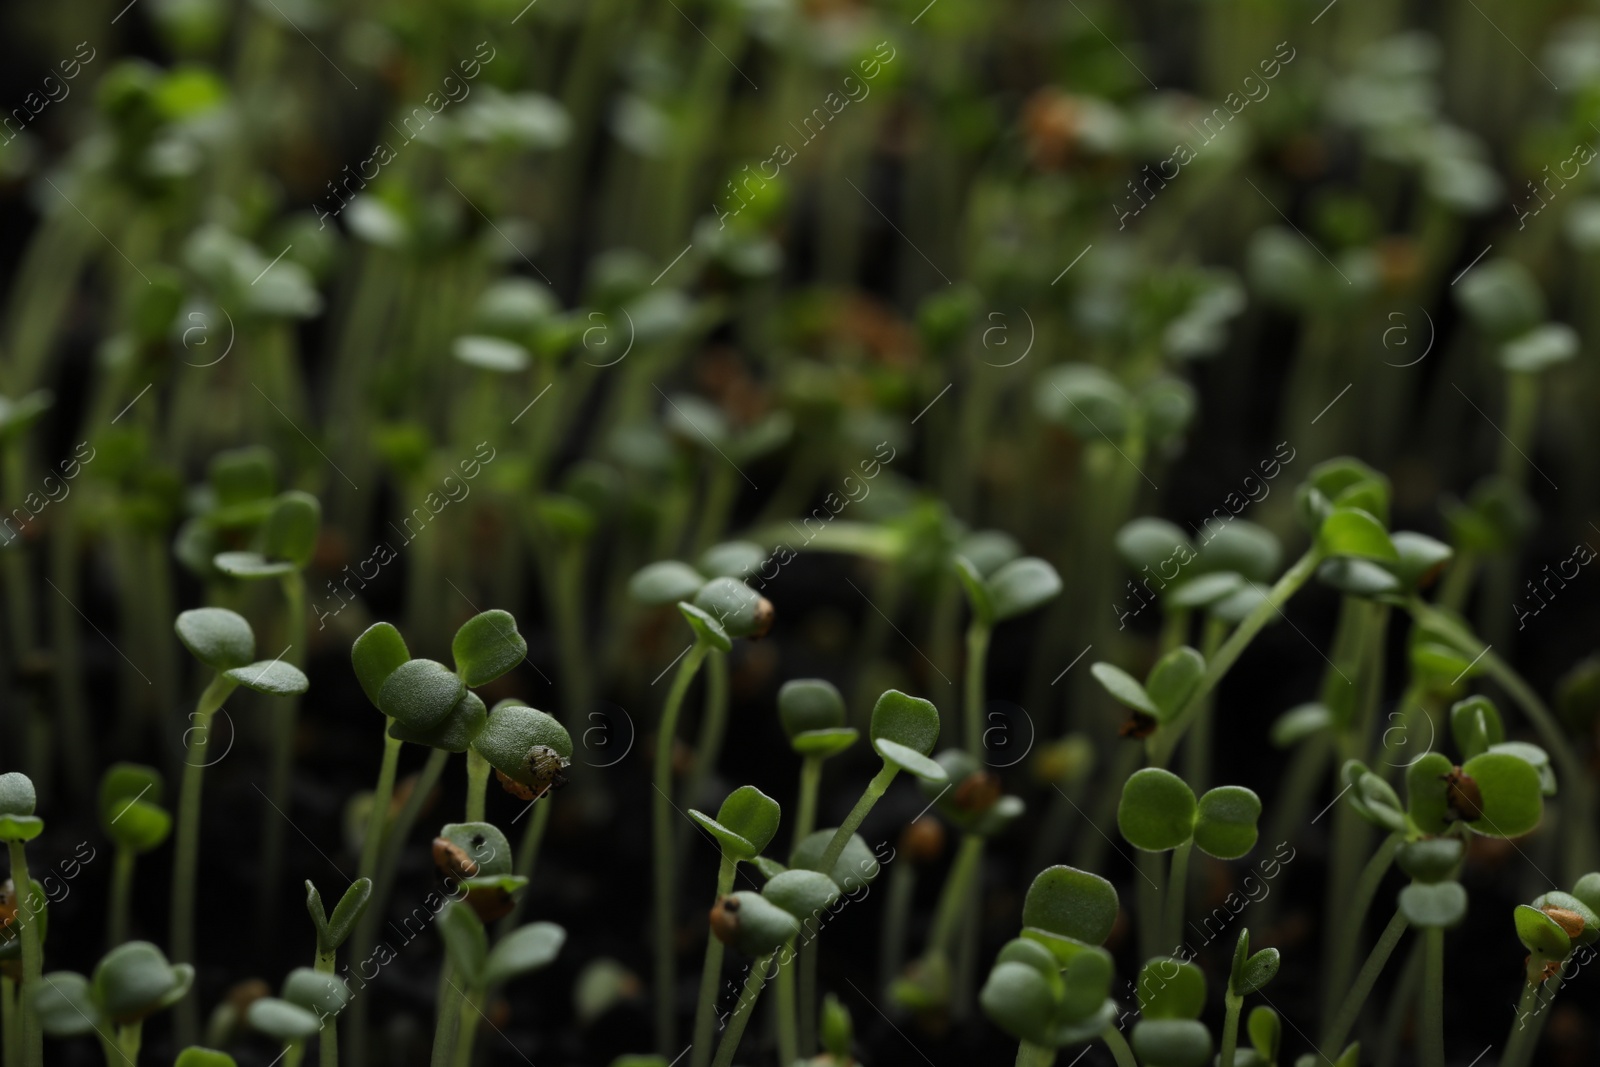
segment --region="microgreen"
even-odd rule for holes
[[[42,818],[34,814],[37,797],[32,779],[19,772],[0,773],[0,839],[8,845],[13,896],[23,904],[18,909],[22,921],[20,936],[8,935],[7,940],[16,942],[16,955],[21,965],[20,982],[17,989],[21,1018],[15,1046],[26,1067],[43,1067],[41,1039],[42,1016],[35,1007],[41,986],[43,940],[47,927],[47,899],[41,886],[30,877],[24,842],[35,839],[45,828]],[[11,996],[7,988],[3,995]]]
[[[73,972],[55,972],[46,976],[33,995],[33,1003],[44,1032],[59,1039],[94,1033],[100,1040],[108,1067],[137,1060],[144,1020],[178,1003],[191,990],[195,969],[187,964],[171,964],[154,944],[134,940],[115,947],[100,960],[89,978]]]
[[[108,944],[113,947],[127,940],[130,901],[136,856],[161,846],[172,831],[172,816],[159,805],[163,797],[164,779],[155,768],[129,763],[118,763],[107,769],[101,781],[99,793],[99,818],[102,831],[116,844],[108,916]]]
[[[988,572],[966,556],[956,555],[953,565],[966,596],[972,616],[967,633],[967,666],[965,687],[965,745],[970,753],[981,751],[985,668],[992,631],[997,623],[1036,609],[1055,598],[1062,590],[1061,578],[1049,563],[1036,557],[1009,559]]]

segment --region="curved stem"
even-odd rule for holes
[[[1164,941],[1175,948],[1170,951],[1177,952],[1176,946],[1182,943],[1188,873],[1188,863],[1193,845],[1192,839],[1173,850],[1169,878],[1166,886]]]
[[[969,833],[964,835],[956,857],[945,880],[929,941],[930,950],[944,955],[946,961],[951,960],[960,923],[965,911],[963,906],[976,880],[976,876],[980,868],[985,839],[977,834]]]
[[[465,822],[482,822],[485,818],[487,788],[491,767],[487,760],[473,747],[468,747],[466,755],[467,759],[468,783],[465,807]]]
[[[877,801],[884,794],[898,771],[896,766],[886,762],[870,782],[847,817],[837,830],[815,868],[829,874],[833,869],[848,842]]]
[[[1562,976],[1558,973],[1547,980],[1543,987],[1530,983],[1525,985],[1517,1010],[1517,1016],[1500,1062],[1500,1067],[1524,1067],[1536,1049],[1545,1018],[1562,981]],[[1547,995],[1541,995],[1547,989]]]
[[[1444,930],[1436,927],[1425,930],[1424,984],[1419,1026],[1419,1058],[1424,1067],[1445,1067],[1443,1010],[1444,984]]]
[[[1204,699],[1217,685],[1263,627],[1280,612],[1282,607],[1311,576],[1323,558],[1320,552],[1314,545],[1279,578],[1263,600],[1238,626],[1208,663],[1206,672],[1179,712],[1147,740],[1147,753],[1150,766],[1165,766],[1177,744],[1197,713]]]
[[[219,672],[203,691],[191,716],[194,725],[186,732],[188,746],[180,794],[169,927],[171,941],[170,960],[175,963],[195,963],[194,935],[195,885],[198,863],[200,819],[204,772],[212,720],[236,685]],[[176,1034],[179,1047],[195,1044],[199,1028],[198,995],[193,990],[176,1005]]]
[[[384,749],[379,777],[373,799],[373,805],[363,837],[357,877],[374,877],[387,823],[388,809],[391,804],[399,757],[403,742],[389,735],[388,730],[394,720],[385,716]]]
[[[975,756],[982,752],[982,727],[984,704],[986,659],[992,630],[990,626],[975,619],[968,628],[966,637],[967,657],[965,680],[965,740],[967,751]]]
[[[672,754],[678,719],[689,686],[711,647],[697,639],[682,661],[665,701],[657,734],[654,764],[654,788],[655,960],[656,1018],[655,1023],[658,1052],[668,1055],[674,1042],[674,1019],[675,997],[673,941],[673,874],[674,862]]]
[[[690,1067],[705,1067],[710,1063],[712,1030],[725,947],[713,932],[708,932],[693,1034]],[[731,892],[737,863],[728,853],[723,853],[717,877],[717,895],[719,899]]]
[[[1364,867],[1355,885],[1339,927],[1343,934],[1330,946],[1334,951],[1330,960],[1327,979],[1329,988],[1335,991],[1347,988],[1349,976],[1354,960],[1354,953],[1361,940],[1361,933],[1368,910],[1404,839],[1402,834],[1390,834]],[[1335,1005],[1331,999],[1326,1010],[1331,1011]]]
[[[108,908],[108,949],[116,947],[127,940],[132,883],[137,854],[125,847],[118,847],[114,854],[111,891]]]
[[[767,971],[768,965],[773,963],[773,953],[756,960],[746,981],[737,1006],[720,1043],[712,1067],[730,1067],[758,997],[768,978]]]
[[[1222,1034],[1222,1043],[1217,1067],[1234,1067],[1239,1016],[1243,1001],[1242,997],[1234,995],[1230,990],[1225,996],[1225,1019]]]
[[[1127,1043],[1113,1024],[1101,1032],[1101,1038],[1111,1052],[1117,1067],[1139,1067],[1138,1063]]]
[[[1320,1047],[1336,1049],[1342,1048],[1378,977],[1408,925],[1404,916],[1398,909],[1372,950],[1350,989],[1337,1015],[1325,1034]]]

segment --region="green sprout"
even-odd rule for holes
[[[1047,561],[1034,557],[1009,560],[990,572],[981,571],[975,563],[963,556],[957,556],[953,563],[973,614],[967,633],[967,668],[965,682],[965,744],[968,751],[975,754],[981,751],[985,668],[992,631],[998,623],[1041,607],[1061,593],[1062,583],[1057,571]]]
[[[1249,929],[1242,929],[1235,947],[1225,998],[1226,1014],[1218,1067],[1235,1067],[1238,1018],[1245,997],[1262,989],[1276,976],[1280,963],[1279,951],[1274,948],[1267,948],[1251,954]],[[1253,1012],[1250,1036],[1260,1058],[1268,1063],[1275,1062],[1281,1033],[1276,1029],[1277,1017],[1275,1011],[1260,1025],[1265,1032],[1261,1041],[1257,1044]],[[1271,1013],[1271,1008],[1257,1008]]]
[[[450,967],[440,988],[448,986],[459,995],[454,1049],[446,1062],[451,1067],[471,1067],[473,1044],[485,994],[489,988],[548,966],[558,955],[567,935],[563,927],[543,921],[525,925],[498,939],[491,949],[483,921],[470,904],[454,900],[447,902],[439,913],[438,924]],[[441,1062],[436,1044],[435,1063]]]
[[[253,1001],[246,1016],[252,1028],[278,1041],[283,1047],[280,1062],[289,1067],[298,1067],[303,1060],[307,1042],[320,1034],[319,1043],[324,1049],[335,1048],[336,1034],[330,1027],[349,1003],[352,995],[344,978],[315,969],[301,967],[291,972],[285,979],[279,997],[264,997]],[[329,1062],[325,1052],[323,1062]]]
[[[189,992],[194,980],[194,967],[183,963],[171,964],[157,946],[139,940],[116,946],[101,959],[89,978],[74,972],[54,972],[45,976],[32,997],[42,1031],[53,1037],[66,1038],[93,1033],[99,1038],[108,1067],[137,1061],[145,1019],[180,1002]]]
[[[212,721],[234,689],[241,685],[270,696],[296,696],[306,691],[309,682],[298,668],[279,660],[255,661],[255,637],[249,623],[239,614],[222,608],[199,608],[180,613],[175,624],[176,635],[195,658],[215,673],[198,699],[186,736],[187,749],[179,802],[170,921],[171,955],[178,964],[194,962],[195,887],[198,872],[201,799]],[[191,1043],[198,1031],[198,1008],[192,999],[178,1002],[177,1025],[180,1042]]]
[[[1563,982],[1578,947],[1589,948],[1600,938],[1600,872],[1591,872],[1578,879],[1571,892],[1550,891],[1513,910],[1513,922],[1519,939],[1529,952],[1525,963],[1525,980],[1514,1023],[1502,1054],[1501,1067],[1525,1067],[1531,1060],[1550,1007]]]
[[[99,813],[102,830],[116,845],[108,913],[107,940],[111,948],[128,939],[131,889],[137,856],[160,846],[169,836],[172,826],[172,815],[160,807],[165,781],[155,768],[129,763],[118,763],[108,769],[102,779],[99,794]]]
[[[326,913],[320,894],[311,881],[306,882],[307,899],[306,906],[316,930],[316,958],[313,969],[319,974],[330,976],[334,973],[337,949],[352,933],[371,899],[373,887],[370,879],[362,877],[351,884],[337,903],[331,916]],[[322,1030],[322,1036],[319,1040],[319,1059],[322,1067],[337,1067],[339,1051],[336,1018],[331,1014]]]
[[[7,843],[11,870],[11,914],[0,928],[8,944],[0,948],[0,967],[5,968],[0,994],[7,1013],[18,1009],[21,1018],[7,1027],[7,1040],[16,1042],[13,1047],[23,1067],[42,1067],[41,1018],[36,1009],[42,974],[42,947],[47,925],[47,898],[42,886],[30,877],[24,843],[37,837],[45,828],[42,818],[34,814],[37,798],[32,779],[17,771],[0,775],[0,839]],[[20,959],[20,971],[11,970]]]

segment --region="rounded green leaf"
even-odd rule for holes
[[[1136,572],[1146,567],[1157,570],[1161,564],[1182,554],[1192,557],[1194,550],[1186,533],[1175,524],[1159,518],[1143,517],[1127,522],[1116,535],[1114,541],[1118,553],[1130,569]]]
[[[820,1033],[822,1046],[838,1062],[843,1063],[849,1061],[853,1042],[853,1027],[849,1011],[834,994],[828,993],[825,998],[821,1014]]]
[[[398,629],[388,622],[377,622],[357,637],[352,646],[351,654],[353,667],[363,691],[374,706],[379,706],[381,690],[390,675],[400,666],[411,659],[403,637]]]
[[[692,600],[706,582],[706,578],[693,568],[679,561],[662,561],[647,565],[632,576],[629,583],[629,595],[644,604],[657,606]]]
[[[810,730],[791,737],[791,746],[796,754],[806,757],[828,758],[849,749],[860,737],[859,731],[853,728]]]
[[[140,1020],[173,1003],[186,992],[192,982],[193,972],[187,965],[172,966],[159,948],[149,942],[133,941],[118,946],[102,957],[91,978],[92,993],[105,1015],[119,1025]]]
[[[1056,1002],[1049,981],[1034,968],[1024,962],[1000,962],[992,969],[979,995],[980,1005],[990,1020],[1013,1037],[1038,1044],[1049,1044],[1047,1036],[1053,1023]]]
[[[27,775],[20,772],[8,772],[0,775],[0,815],[31,816],[35,810],[37,799],[35,786]]]
[[[1052,953],[1040,943],[1023,938],[1015,938],[1005,944],[996,957],[996,964],[1004,962],[1021,962],[1033,967],[1049,980],[1058,977],[1062,968]]]
[[[303,569],[310,563],[316,547],[321,523],[321,510],[319,501],[311,494],[291,489],[279,495],[262,529],[262,546],[264,554],[271,559],[289,561],[297,569]]]
[[[486,724],[487,712],[482,700],[470,690],[464,691],[461,698],[442,721],[424,729],[414,728],[398,721],[392,722],[387,731],[390,736],[398,740],[457,753],[466,751]]]
[[[791,913],[756,892],[740,891],[729,895],[737,904],[737,921],[733,942],[742,952],[752,956],[762,956],[777,949],[801,932],[801,924]]]
[[[309,687],[309,681],[300,669],[281,660],[257,662],[223,671],[224,676],[238,684],[255,691],[274,696],[293,696],[305,693]]]
[[[149,852],[166,842],[172,827],[172,817],[170,813],[152,803],[142,800],[119,801],[115,812],[102,812],[102,829],[117,845],[137,853]]]
[[[464,623],[457,631],[452,641],[452,656],[458,673],[469,687],[481,686],[505,674],[522,661],[527,652],[526,642],[518,631],[516,621],[509,612],[494,609],[479,613]]]
[[[1125,705],[1143,713],[1159,719],[1163,711],[1149,696],[1143,685],[1126,672],[1110,663],[1096,662],[1090,668],[1093,675],[1114,699]]]
[[[697,641],[722,652],[729,652],[732,647],[731,638],[716,617],[691,603],[680,601],[677,606],[695,633]]]
[[[553,749],[561,758],[571,760],[573,745],[569,732],[553,716],[513,700],[505,700],[497,703],[488,715],[488,720],[472,742],[472,747],[497,770],[525,785],[541,785],[529,763],[534,748],[540,746]]]
[[[282,990],[282,998],[319,1016],[336,1016],[349,1002],[351,993],[345,981],[336,975],[317,971],[310,968],[301,967],[293,970],[285,979]]]
[[[546,922],[536,922],[521,927],[500,940],[489,953],[484,970],[484,982],[494,985],[545,967],[555,960],[566,939],[566,932],[561,926]]]
[[[849,894],[860,886],[870,885],[879,875],[881,864],[859,833],[852,835],[831,871],[827,873],[836,885]],[[793,867],[815,870],[836,831],[836,827],[814,831],[795,846],[791,858]],[[766,875],[771,878],[782,871],[778,870]],[[762,866],[763,873],[767,873],[767,868]]]
[[[233,1057],[223,1052],[195,1046],[191,1046],[180,1052],[172,1067],[238,1067]]]
[[[1219,859],[1238,859],[1254,848],[1258,835],[1257,823],[1262,809],[1260,798],[1251,790],[1241,786],[1222,786],[1210,790],[1200,797],[1198,804],[1198,818],[1193,833],[1196,845],[1208,854]]]
[[[1166,851],[1188,842],[1193,837],[1199,806],[1192,790],[1177,776],[1161,768],[1146,767],[1131,775],[1124,786],[1117,813],[1119,830],[1128,842],[1143,851]]]
[[[1393,832],[1401,832],[1406,828],[1405,815],[1398,796],[1382,778],[1370,772],[1359,760],[1348,760],[1343,769],[1343,777],[1349,788],[1342,793],[1366,820]]]
[[[1573,886],[1572,895],[1578,898],[1593,911],[1600,915],[1600,872],[1591,872],[1582,876]]]
[[[1423,583],[1425,579],[1443,569],[1453,555],[1453,550],[1448,544],[1423,534],[1412,531],[1397,531],[1389,536],[1399,558],[1388,567],[1405,587],[1414,588]]]
[[[833,729],[844,726],[846,719],[845,703],[838,689],[831,683],[823,679],[805,678],[786,681],[778,692],[778,711],[781,724],[791,741],[798,735],[808,731]]]
[[[531,362],[530,354],[524,346],[505,339],[482,335],[463,335],[455,339],[452,345],[452,353],[455,359],[469,366],[499,374],[514,374],[525,370]]]
[[[1090,946],[1073,956],[1061,969],[1060,979],[1063,989],[1058,1008],[1058,1018],[1074,1023],[1079,1023],[1097,1013],[1102,1007],[1108,994],[1113,976],[1113,962],[1108,951],[1098,946]],[[1037,944],[1022,939],[1020,944]]]
[[[1143,688],[1150,701],[1159,709],[1157,717],[1163,721],[1169,720],[1182,709],[1201,681],[1206,669],[1205,660],[1197,650],[1187,646],[1180,646],[1165,654],[1150,671]]]
[[[1532,903],[1534,907],[1541,909],[1550,908],[1561,909],[1578,915],[1583,920],[1583,928],[1577,935],[1569,935],[1575,944],[1588,945],[1600,938],[1600,913],[1593,909],[1581,898],[1575,895],[1559,891],[1551,891],[1537,897]]]
[[[252,1028],[284,1044],[293,1044],[305,1041],[316,1034],[321,1027],[321,1020],[313,1013],[299,1006],[278,998],[262,997],[252,1002],[247,1013],[247,1019]]]
[[[228,551],[215,554],[212,563],[217,570],[232,577],[248,580],[261,580],[278,577],[292,573],[297,569],[292,562],[285,560],[274,560],[261,553],[253,551]]]
[[[1465,851],[1464,843],[1457,837],[1431,837],[1408,842],[1401,846],[1396,858],[1401,870],[1419,883],[1432,884],[1450,880],[1458,867]]]
[[[1540,824],[1543,811],[1543,793],[1538,770],[1521,757],[1504,752],[1488,752],[1467,760],[1462,769],[1477,785],[1482,801],[1482,817],[1468,822],[1472,829],[1487,835],[1505,838],[1517,837],[1530,832]]]
[[[1138,980],[1137,993],[1142,1016],[1152,1019],[1197,1019],[1204,1007],[1206,998],[1206,982],[1203,972],[1193,964],[1165,956],[1150,958],[1141,968]]]
[[[1062,582],[1054,567],[1044,560],[1034,557],[1027,557],[1006,563],[985,581],[985,585],[997,622],[1034,610],[1061,593]]]
[[[1453,770],[1453,763],[1439,752],[1429,752],[1406,767],[1407,810],[1413,822],[1425,833],[1441,834],[1450,826],[1448,792],[1444,776]]]
[[[1317,534],[1318,547],[1326,556],[1346,556],[1398,563],[1399,556],[1382,523],[1372,514],[1359,508],[1347,507],[1336,507],[1321,524]]]
[[[925,756],[931,753],[938,739],[940,724],[938,709],[930,702],[892,689],[883,693],[875,704],[871,718],[869,735],[872,741],[887,740],[911,749]]]
[[[1414,882],[1402,888],[1398,897],[1398,908],[1410,924],[1421,928],[1448,928],[1460,923],[1467,913],[1468,899],[1465,889],[1456,881],[1443,881],[1435,883]]]
[[[747,785],[734,790],[721,804],[716,820],[691,809],[688,815],[717,839],[724,853],[740,860],[752,860],[762,852],[776,834],[780,817],[780,804],[753,786]]]
[[[471,862],[477,865],[477,872],[473,879],[493,879],[513,873],[512,848],[502,831],[488,822],[468,822],[444,825],[437,834],[461,850]]]
[[[1261,525],[1238,519],[1234,519],[1219,527],[1202,526],[1201,533],[1203,538],[1198,544],[1199,554],[1198,567],[1205,572],[1234,573],[1251,582],[1267,582],[1273,579],[1281,561],[1282,552],[1278,537]]]
[[[467,687],[462,678],[437,661],[426,659],[411,659],[392,670],[380,691],[378,706],[389,717],[411,729],[426,730],[440,724],[458,704]]]
[[[1287,748],[1332,725],[1333,720],[1331,710],[1321,703],[1307,703],[1295,707],[1281,715],[1273,724],[1270,735],[1273,745],[1280,748]]]
[[[770,618],[763,619],[763,597],[739,579],[720,576],[709,581],[696,593],[692,604],[716,620],[730,637],[737,638],[759,636],[763,625],[770,624]]]
[[[181,642],[199,661],[219,671],[245,666],[253,661],[255,653],[255,639],[249,623],[240,615],[230,610],[218,608],[200,608],[181,612],[175,622],[175,630]]]
[[[1263,1063],[1272,1064],[1278,1061],[1282,1037],[1282,1023],[1277,1011],[1265,1005],[1261,1005],[1252,1009],[1246,1024],[1251,1045]]]
[[[1577,333],[1568,325],[1561,323],[1545,323],[1532,329],[1508,342],[1501,348],[1499,359],[1501,367],[1510,372],[1536,374],[1552,366],[1572,360],[1579,353],[1580,343]]]
[[[1491,700],[1483,696],[1474,696],[1456,703],[1451,707],[1450,722],[1453,739],[1463,758],[1469,759],[1486,751],[1492,746],[1505,740],[1504,726],[1497,708]]]
[[[1109,937],[1117,917],[1119,906],[1116,890],[1109,881],[1095,874],[1064,865],[1056,865],[1041,871],[1031,883],[1024,902],[1022,917],[1023,925],[1090,945],[1100,945]]]
[[[75,972],[53,972],[42,976],[42,982],[34,992],[34,1007],[39,1024],[46,1034],[56,1038],[67,1038],[93,1033],[95,1026],[104,1024],[104,1018],[92,995],[89,979]]]
[[[974,562],[959,554],[952,558],[952,567],[960,583],[976,621],[985,626],[992,626],[995,621],[995,607],[982,573]]]
[[[912,774],[927,783],[942,784],[949,778],[940,764],[912,748],[885,738],[874,741],[874,748],[885,762]]]
[[[1195,1020],[1165,1019],[1143,1019],[1133,1026],[1130,1043],[1140,1062],[1147,1067],[1206,1067],[1212,1056],[1213,1045],[1211,1035],[1205,1025]]]
[[[840,896],[840,889],[828,875],[813,870],[791,869],[771,878],[762,889],[763,896],[803,922],[828,908]]]
[[[1572,946],[1571,939],[1555,920],[1539,909],[1528,905],[1518,905],[1514,911],[1514,922],[1518,938],[1531,953],[1554,959],[1563,959],[1570,953]]]
[[[1489,751],[1516,756],[1533,766],[1539,775],[1542,794],[1546,796],[1554,796],[1557,792],[1557,782],[1548,753],[1538,745],[1520,741],[1503,741],[1490,746]]]
[[[1223,601],[1248,588],[1243,576],[1234,572],[1216,572],[1201,575],[1171,587],[1167,598],[1172,608],[1190,609],[1207,607]]]
[[[1235,994],[1242,996],[1256,992],[1265,987],[1276,975],[1280,966],[1280,954],[1278,949],[1270,947],[1256,952],[1245,961],[1238,974],[1231,978]]]
[[[1401,584],[1398,578],[1381,566],[1368,560],[1346,557],[1324,561],[1316,571],[1319,581],[1349,596],[1372,598],[1397,591]]]
[[[730,541],[715,545],[705,551],[698,560],[698,571],[711,577],[727,577],[743,580],[759,569],[770,555],[761,545],[748,541]],[[689,590],[672,599],[688,599],[693,597],[695,590]]]
[[[36,816],[14,815],[0,815],[0,842],[26,842],[38,837],[44,828],[43,820]]]

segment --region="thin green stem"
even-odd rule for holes
[[[453,969],[447,954],[441,964],[436,1000],[436,1023],[430,1058],[430,1067],[450,1067],[460,1020],[461,997],[457,991],[452,978]]]
[[[703,790],[715,768],[725,736],[729,703],[729,668],[726,654],[714,650],[707,657],[705,668],[707,677],[702,722],[696,741],[693,763],[681,800],[684,805],[698,804]]]
[[[378,781],[373,798],[372,807],[363,836],[357,876],[372,878],[375,873],[388,819],[388,810],[391,804],[399,757],[403,742],[391,736],[388,732],[394,721],[385,716],[384,748]]]
[[[816,866],[817,870],[827,873],[832,871],[848,842],[877,801],[882,797],[898,771],[896,766],[886,762],[869,783],[854,807],[837,830]]]
[[[20,1020],[19,1058],[23,1067],[43,1067],[42,1034],[32,1000],[40,986],[42,971],[42,944],[37,917],[43,901],[37,901],[29,871],[24,844],[19,840],[11,840],[8,846],[15,899],[23,903],[17,916],[21,921],[21,950],[22,976],[18,991]]]
[[[1225,995],[1225,1016],[1218,1067],[1234,1067],[1239,1016],[1243,1001],[1243,997],[1235,995],[1230,989]]]
[[[1137,885],[1139,944],[1142,959],[1148,959],[1163,953],[1163,935],[1165,865],[1160,853],[1137,850],[1135,859],[1141,876]]]
[[[1314,545],[1278,579],[1261,603],[1242,621],[1209,661],[1204,675],[1179,712],[1147,740],[1147,752],[1150,766],[1166,766],[1178,742],[1198,711],[1204,698],[1213,690],[1263,627],[1281,612],[1282,607],[1314,573],[1323,556]]]
[[[482,994],[475,989],[461,995],[458,1011],[457,1030],[455,1048],[451,1067],[470,1067],[474,1042],[478,1024]]]
[[[1536,1050],[1546,1016],[1562,981],[1562,975],[1558,973],[1545,981],[1542,986],[1531,983],[1526,984],[1520,997],[1515,1021],[1500,1062],[1500,1067],[1525,1067]]]
[[[1330,1027],[1325,1032],[1321,1047],[1338,1050],[1342,1048],[1378,977],[1408,925],[1406,918],[1398,909],[1375,945],[1357,976]]]
[[[712,1031],[725,947],[713,932],[708,932],[694,1026],[691,1050],[690,1067],[708,1067],[712,1054]],[[717,898],[719,899],[732,891],[736,868],[736,860],[724,851],[720,864],[717,879]]]
[[[0,974],[0,1067],[17,1067],[18,1050],[20,1042],[19,1026],[17,1018],[16,983],[9,977]]]
[[[137,855],[132,849],[119,846],[114,853],[111,890],[108,906],[108,949],[116,947],[127,940],[129,924],[131,890]]]
[[[1193,845],[1191,839],[1173,850],[1164,903],[1165,921],[1163,940],[1166,945],[1173,946],[1169,951],[1177,952],[1176,947],[1183,941],[1183,933],[1189,860]]]
[[[175,963],[195,963],[194,934],[195,887],[198,866],[200,819],[204,772],[212,719],[237,684],[219,672],[202,693],[191,716],[193,724],[186,733],[188,745],[180,794],[169,927],[171,940],[170,959]],[[199,1029],[198,995],[192,991],[176,1005],[176,1024],[177,1042],[180,1047],[195,1044]]]
[[[526,878],[532,878],[550,816],[552,799],[551,793],[547,792],[533,803],[522,839],[516,851],[514,874]],[[496,930],[498,937],[504,937],[515,929],[529,893],[524,892],[517,895],[512,911],[498,923]]]
[[[970,833],[964,835],[943,887],[929,941],[930,951],[942,954],[947,961],[951,959],[961,919],[965,910],[963,906],[974,884],[980,867],[985,840],[981,835]]]
[[[989,625],[974,619],[968,629],[966,637],[967,655],[965,678],[965,738],[967,751],[975,756],[981,754],[982,746],[986,659],[992,630]]]
[[[746,981],[736,1008],[719,1045],[712,1067],[731,1067],[732,1061],[761,991],[768,979],[767,967],[774,962],[773,953],[756,960]]]
[[[489,762],[473,747],[468,746],[467,753],[468,784],[465,807],[465,822],[482,822],[485,818],[487,789],[491,768]]]
[[[1403,835],[1396,833],[1388,836],[1369,860],[1357,880],[1344,911],[1339,927],[1342,935],[1330,946],[1333,951],[1329,962],[1327,974],[1328,987],[1335,992],[1348,988],[1350,972],[1353,968],[1355,950],[1361,939],[1361,933],[1368,911],[1380,885],[1404,840]],[[1336,1003],[1331,996],[1325,1008],[1325,1015],[1336,1008]]]
[[[329,1014],[323,1020],[318,1036],[319,1067],[338,1067],[339,1051],[337,1020],[337,1014]],[[320,973],[335,974],[336,956],[335,950],[325,952],[319,951],[314,962],[314,970]]]
[[[774,989],[776,1017],[777,1044],[780,1064],[791,1065],[799,1058],[799,1050],[795,1002],[796,998],[795,979],[796,960],[794,939],[791,938],[779,960]]]
[[[1425,930],[1424,986],[1419,1025],[1419,1058],[1424,1067],[1444,1067],[1445,1061],[1443,1010],[1444,1000],[1444,932],[1442,928],[1434,927]]]
[[[262,931],[274,929],[276,902],[281,898],[276,889],[280,884],[287,816],[291,809],[294,744],[300,699],[296,696],[274,698],[272,702],[272,749],[269,788],[272,805],[263,813],[262,868],[258,913]],[[303,668],[306,661],[307,608],[304,578],[298,570],[282,576],[281,585],[285,601],[285,635],[287,646],[283,655],[284,662]]]
[[[790,854],[813,831],[823,763],[822,757],[808,755],[803,758],[800,773],[799,790],[796,808],[797,813]]]
[[[682,661],[666,698],[657,734],[654,764],[654,854],[655,894],[655,1024],[658,1052],[668,1055],[674,1042],[675,973],[673,948],[674,884],[674,861],[672,755],[678,720],[687,690],[710,650],[709,644],[697,639]]]
[[[1102,1031],[1101,1038],[1111,1052],[1117,1067],[1140,1067],[1132,1051],[1114,1024]]]
[[[1054,1048],[1036,1045],[1024,1040],[1019,1043],[1015,1067],[1051,1067],[1055,1062],[1057,1053]]]
[[[287,1045],[281,1058],[278,1062],[284,1067],[300,1067],[303,1061],[305,1052],[305,1042],[296,1042]]]

